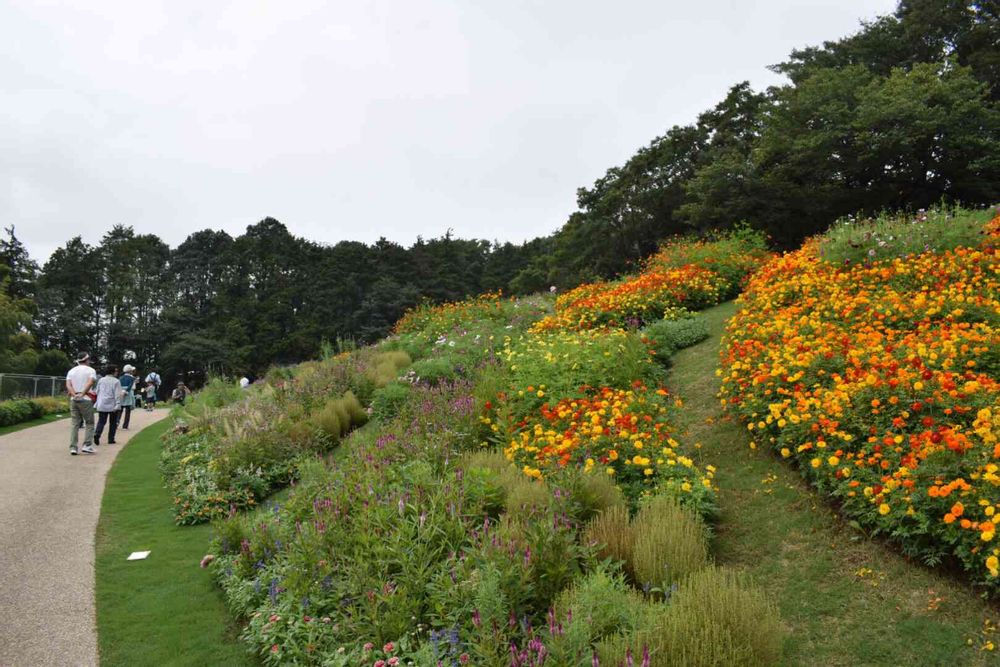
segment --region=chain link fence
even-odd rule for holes
[[[0,400],[7,400],[13,398],[31,398],[49,396],[62,396],[65,392],[65,378],[60,376],[52,376],[0,373]]]

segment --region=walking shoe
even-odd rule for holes
[[[109,440],[107,444],[109,444],[114,445],[112,444],[117,444],[116,441],[112,440]]]
[[[78,451],[76,447],[71,447],[70,450],[70,454],[73,455],[77,455],[78,453]]]
[[[92,454],[96,453],[96,452],[92,446],[87,445],[82,447],[81,450],[84,453]]]

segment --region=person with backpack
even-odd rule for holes
[[[147,386],[151,383],[153,384],[157,393],[161,385],[161,379],[158,373],[154,370],[150,371],[145,378],[145,382]]]

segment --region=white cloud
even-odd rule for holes
[[[405,243],[454,230],[458,236],[522,240],[554,231],[575,207],[575,192],[674,124],[691,122],[739,80],[750,79],[758,88],[780,81],[764,67],[785,58],[791,49],[854,32],[862,19],[893,10],[891,0],[731,2],[449,1],[335,3],[297,0],[288,2],[0,2],[0,78],[0,223],[14,225],[34,256],[42,258],[77,233],[93,243],[114,223],[126,223],[176,245],[199,228],[222,228],[234,234],[267,215],[277,217],[295,233],[317,241],[393,239]]]

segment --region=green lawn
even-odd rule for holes
[[[12,425],[0,427],[0,435],[16,432],[25,429],[57,421],[68,417],[68,413],[59,413],[55,414],[46,415],[40,418]]]
[[[163,487],[157,468],[160,436],[171,426],[168,418],[136,434],[119,455],[108,476],[96,538],[96,601],[101,666],[172,665],[240,666],[257,664],[237,640],[238,630],[234,628],[221,595],[199,562],[209,546],[210,526],[179,527],[174,524],[170,508],[170,496]],[[152,550],[148,560],[127,562],[128,553],[141,550]]]
[[[906,560],[889,545],[856,532],[802,481],[797,471],[767,451],[750,451],[747,430],[723,414],[716,396],[718,381],[715,374],[722,330],[735,309],[731,302],[704,312],[712,334],[709,339],[676,355],[670,381],[685,402],[681,427],[692,441],[701,443],[701,462],[716,465],[722,511],[712,548],[719,563],[748,571],[778,602],[788,633],[783,650],[783,663],[789,665],[972,665],[1000,663],[1000,645],[993,653],[985,649],[989,642],[1000,643],[993,624],[1000,622],[1000,609],[982,600],[972,588],[956,577],[937,573]]]

